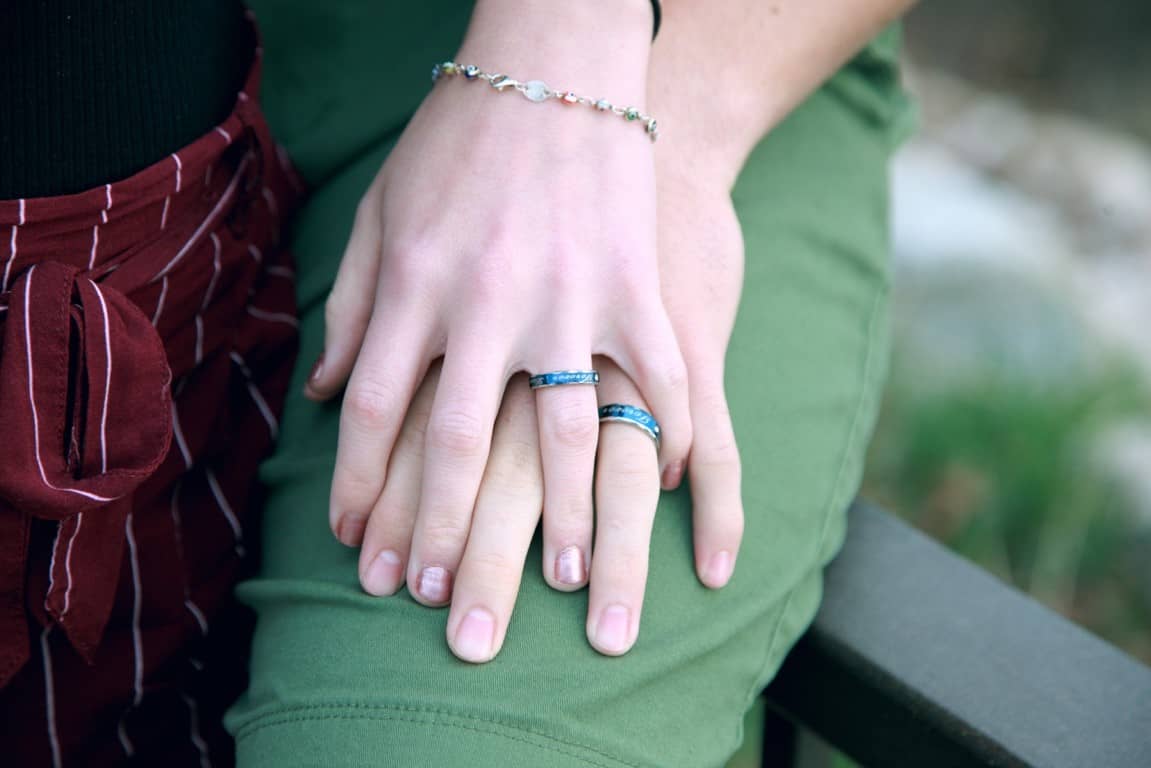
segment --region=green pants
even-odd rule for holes
[[[728,587],[715,593],[700,586],[693,570],[688,489],[662,495],[655,525],[642,631],[634,649],[621,659],[593,652],[585,639],[586,592],[557,594],[542,581],[538,540],[528,558],[520,597],[501,655],[477,667],[455,660],[444,642],[446,611],[421,607],[404,592],[389,598],[368,597],[357,584],[357,553],[338,544],[328,531],[327,504],[340,404],[316,405],[295,394],[283,419],[279,450],[263,471],[269,489],[261,573],[240,587],[240,596],[258,612],[249,691],[229,715],[241,766],[721,766],[740,744],[743,715],[812,618],[820,597],[822,566],[834,555],[845,533],[845,510],[856,491],[885,376],[887,353],[887,163],[908,115],[896,73],[894,33],[887,33],[805,103],[754,152],[733,192],[747,247],[746,289],[728,359],[728,392],[745,468],[746,533],[736,574]],[[254,4],[266,38],[265,104],[275,130],[315,189],[296,226],[293,247],[299,263],[302,351],[294,386],[298,392],[323,341],[323,305],[348,234],[356,204],[429,84],[426,69],[454,52],[468,12],[467,4],[317,3],[298,1]]]

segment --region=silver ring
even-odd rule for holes
[[[614,403],[599,407],[599,421],[604,422],[617,422],[630,424],[644,431],[654,442],[657,452],[660,447],[662,430],[657,420],[647,411],[632,405]]]
[[[534,375],[529,378],[529,385],[532,390],[557,386],[576,385],[590,385],[594,386],[599,384],[600,377],[598,372],[594,370],[563,370]]]

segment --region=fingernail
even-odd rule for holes
[[[397,553],[391,550],[383,550],[376,557],[370,565],[365,576],[363,586],[368,593],[378,596],[392,595],[398,587],[401,576],[401,561]]]
[[[560,583],[570,585],[581,585],[585,582],[587,577],[585,561],[582,552],[579,547],[573,545],[566,547],[560,551],[555,564],[555,579]]]
[[[708,586],[716,588],[725,586],[730,579],[733,567],[733,561],[730,552],[724,550],[713,554],[708,563],[706,571],[707,581]]]
[[[445,603],[449,600],[451,584],[451,574],[443,568],[438,566],[431,566],[423,569],[420,573],[417,586],[417,590],[420,596],[430,603]]]
[[[321,376],[323,371],[324,358],[324,354],[322,351],[314,363],[308,378],[309,383],[313,384],[317,383]]]
[[[668,465],[665,469],[662,478],[662,489],[671,491],[679,487],[682,478],[684,467],[684,463],[681,459]]]
[[[484,609],[478,608],[473,608],[465,615],[456,632],[455,641],[455,650],[464,660],[474,662],[484,662],[491,659],[494,642],[495,622],[491,613]]]
[[[602,612],[595,631],[596,644],[600,651],[611,654],[620,654],[626,651],[628,647],[629,627],[629,610],[620,604],[607,606]]]

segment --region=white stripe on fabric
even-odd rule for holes
[[[108,223],[108,213],[112,207],[111,184],[105,184],[105,207],[101,212],[101,223]]]
[[[220,126],[216,126],[214,130],[222,136],[229,145],[232,141],[232,137],[228,131]]]
[[[248,313],[256,318],[272,322],[280,322],[294,327],[298,327],[298,319],[289,314],[285,313],[277,313],[271,312],[250,306],[245,309]]]
[[[221,270],[221,245],[220,240],[216,232],[212,232],[209,236],[213,246],[213,274],[205,293],[201,306],[201,313],[207,308],[213,296],[214,292]]]
[[[157,306],[152,318],[152,323],[154,327],[156,327],[163,310],[168,289],[168,281],[167,277],[164,277],[161,284],[161,292],[157,302]]]
[[[102,292],[96,283],[90,281],[96,293],[100,303],[102,312],[106,364],[105,389],[103,397],[100,427],[101,473],[107,473],[107,441],[106,430],[110,392],[112,361],[110,345],[110,324],[106,302]]]
[[[226,204],[230,202],[240,179],[246,167],[248,161],[246,157],[239,165],[231,180],[214,207],[172,258],[152,279],[152,283],[167,275],[175,266],[199,240],[205,230],[214,220]]]
[[[185,600],[184,605],[196,620],[202,635],[207,635],[209,628],[207,620],[199,607],[189,598]]]
[[[247,248],[248,252],[257,263],[260,263],[262,260],[262,253],[260,249],[253,244],[249,244]]]
[[[177,153],[174,153],[170,156],[174,159],[176,167],[175,184],[175,193],[179,193],[181,191],[182,183],[182,162]]]
[[[56,715],[53,671],[51,659],[51,651],[48,638],[53,626],[48,626],[42,632],[40,638],[40,645],[42,658],[45,694],[47,730],[51,751],[53,768],[60,768],[62,761]]]
[[[32,280],[37,265],[33,265],[29,270],[26,277],[27,284],[24,296],[24,328],[28,387],[27,389],[33,424],[35,455],[40,476],[44,485],[54,490],[71,493],[97,501],[104,502],[112,501],[115,497],[107,497],[73,488],[55,486],[48,480],[41,453],[39,427],[39,415],[35,400],[34,374],[32,360],[32,340],[30,330],[30,298],[32,291]]]
[[[95,262],[98,248],[99,238],[99,225],[97,224],[93,226],[92,233],[92,243],[90,251],[88,266],[89,272],[93,269]]]
[[[127,734],[124,720],[122,718],[119,723],[117,731],[117,735],[121,745],[125,753],[126,757],[130,758],[134,756],[135,753],[134,746],[129,738]]]
[[[242,357],[237,353],[233,351],[230,355],[232,359],[237,365],[245,379],[247,388],[253,400],[257,406],[268,426],[273,441],[278,438],[278,422],[272,410],[254,382],[251,371]]]
[[[194,361],[197,366],[202,362],[203,356],[203,340],[204,330],[202,316],[196,315],[194,319],[196,334],[194,350]]]
[[[143,671],[143,660],[141,622],[142,588],[137,547],[133,524],[133,512],[129,511],[126,518],[125,531],[129,547],[133,587],[132,631],[134,658],[134,671],[133,682],[134,690],[133,707],[137,707],[141,703],[143,691],[142,683]]]
[[[63,521],[58,521],[56,528],[56,533],[53,546],[49,569],[49,587],[48,591],[50,594],[55,584],[55,580],[57,556],[61,543],[61,534],[63,527]],[[48,611],[48,600],[46,595],[44,606],[46,611]]]
[[[243,553],[242,541],[243,537],[240,524],[223,493],[214,473],[211,469],[206,469],[205,474],[214,497],[232,529],[236,543],[236,549],[239,554]]]
[[[269,209],[269,210],[273,215],[278,217],[278,206],[274,195],[268,186],[262,186],[262,194]]]
[[[71,556],[74,543],[80,531],[83,520],[83,512],[76,515],[76,526],[69,540],[68,546],[65,555],[65,566],[66,584],[63,609],[61,615],[61,619],[67,615],[70,608],[70,594],[74,582],[72,578],[71,569]]]
[[[267,274],[290,279],[295,277],[294,270],[289,267],[281,266],[269,266],[264,270]]]
[[[193,744],[197,749],[199,753],[201,768],[211,768],[211,764],[208,747],[200,734],[198,708],[196,702],[185,693],[180,693],[189,710],[189,717],[190,739]]]
[[[0,292],[7,291],[12,267],[17,253],[17,243],[18,227],[24,224],[25,199],[20,199],[19,204],[18,223],[11,226],[10,241],[10,251],[8,259],[6,263],[2,280],[0,283]]]
[[[170,515],[173,523],[173,527],[176,544],[182,558],[184,557],[182,530],[182,518],[179,506],[179,498],[182,490],[183,480],[181,479],[175,485],[173,489],[170,504]],[[186,608],[196,621],[202,634],[206,635],[208,631],[208,623],[203,613],[191,600],[189,590],[186,573],[185,572],[183,588],[185,599],[184,604]]]
[[[163,230],[166,228],[167,221],[170,203],[170,196],[166,196],[163,207],[160,225],[160,229]]]
[[[172,416],[174,435],[185,464],[186,469],[191,469],[193,465],[193,461],[181,427],[176,403],[173,399],[172,408]]]

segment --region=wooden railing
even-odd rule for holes
[[[1151,768],[1151,669],[957,556],[884,511],[862,502],[851,509],[848,539],[843,550],[827,571],[824,600],[819,614],[765,694],[769,704],[763,765],[793,766],[796,728],[808,729],[862,765],[942,768],[966,766],[1041,766],[1045,768]]]

